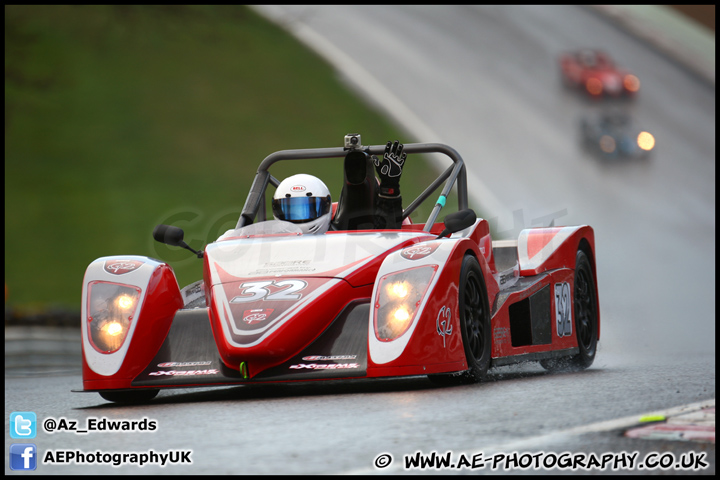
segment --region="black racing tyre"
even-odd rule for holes
[[[488,297],[483,275],[477,259],[471,255],[466,255],[461,266],[459,290],[459,320],[463,345],[468,366],[468,370],[453,374],[437,374],[428,376],[433,383],[444,385],[476,383],[482,380],[486,374],[490,364],[491,354],[491,313],[489,307]]]
[[[159,393],[159,389],[139,389],[131,391],[107,391],[99,392],[100,396],[106,400],[118,403],[133,404],[140,404],[145,403],[153,399]]]
[[[574,286],[573,309],[575,330],[579,351],[577,355],[561,358],[544,360],[540,362],[545,369],[553,371],[562,370],[579,371],[591,366],[596,356],[598,336],[598,306],[593,271],[589,260],[584,251],[578,250],[576,257],[576,264]]]

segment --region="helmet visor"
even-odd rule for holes
[[[310,221],[329,213],[331,206],[331,201],[329,196],[325,197],[289,197],[278,199],[273,199],[272,204],[274,216],[278,219],[298,223]]]

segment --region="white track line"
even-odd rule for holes
[[[669,417],[713,407],[715,406],[715,399],[689,404],[656,411],[640,415],[633,415],[616,419],[603,421],[550,433],[543,435],[521,439],[503,444],[494,447],[483,449],[486,451],[493,451],[497,452],[506,451],[514,451],[520,448],[530,448],[534,445],[542,445],[571,436],[575,436],[590,433],[594,433],[603,432],[625,428],[640,424],[639,420],[641,416],[660,416]]]
[[[548,446],[561,441],[567,441],[570,437],[591,433],[598,433],[627,428],[640,424],[639,418],[646,415],[654,416],[658,415],[669,417],[701,410],[715,406],[715,399],[704,401],[641,414],[637,414],[612,420],[608,420],[557,431],[537,436],[523,438],[497,445],[488,446],[465,450],[466,453],[474,454],[478,452],[483,452],[483,456],[487,458],[489,454],[514,452],[523,450],[534,449],[546,450]],[[344,475],[389,474],[403,471],[403,463],[402,458],[396,458],[392,465],[382,470],[372,467],[347,471],[340,474]],[[415,453],[409,450],[406,454]],[[371,463],[374,459],[367,459]],[[454,452],[458,454],[462,452]]]

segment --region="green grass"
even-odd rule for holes
[[[384,144],[387,140],[422,141],[408,137],[345,88],[331,67],[278,28],[242,6],[5,6],[5,282],[8,289],[7,305],[19,310],[58,307],[79,309],[82,280],[86,266],[98,257],[121,254],[145,255],[167,261],[174,269],[181,287],[202,277],[201,263],[188,252],[155,243],[150,234],[157,223],[172,223],[185,229],[187,242],[198,250],[236,223],[259,162],[274,150],[341,146],[345,133],[361,132],[365,144]],[[410,201],[435,175],[420,158],[403,172],[403,195]],[[321,175],[335,199],[339,196],[342,162],[316,164],[307,172]],[[278,179],[299,171],[296,163],[272,172]],[[426,218],[429,208],[416,213]]]

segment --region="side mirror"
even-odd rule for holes
[[[196,254],[198,258],[203,258],[203,251],[199,252],[191,248],[184,240],[184,232],[181,228],[168,225],[161,224],[156,226],[153,232],[153,238],[157,241],[172,246],[181,247],[187,249]]]
[[[156,226],[153,232],[153,238],[158,242],[173,246],[178,246],[182,247],[184,243],[184,231],[180,228],[161,224]]]
[[[471,209],[467,209],[452,213],[446,216],[444,222],[445,228],[437,238],[441,238],[453,233],[460,231],[473,225],[477,219],[475,212]]]

